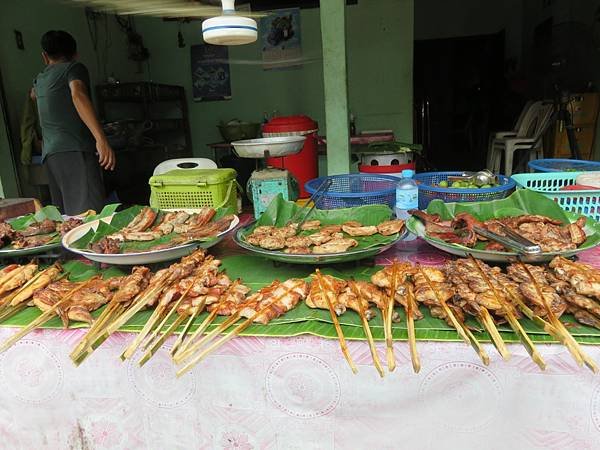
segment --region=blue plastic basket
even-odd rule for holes
[[[355,207],[364,205],[383,204],[387,205],[393,209],[395,202],[395,189],[398,182],[398,178],[393,176],[368,174],[346,174],[324,177],[320,177],[309,181],[305,183],[305,189],[312,195],[324,181],[329,179],[333,182],[327,191],[316,203],[317,209],[334,209]]]
[[[441,181],[447,181],[449,176],[460,176],[464,172],[428,172],[415,175],[415,179],[419,186],[419,209],[423,210],[426,209],[430,202],[435,199],[440,199],[447,203],[452,202],[468,202],[487,201],[505,198],[509,195],[516,186],[516,182],[502,175],[498,175],[498,181],[499,185],[491,188],[479,188],[475,189],[459,188],[445,188],[437,186]]]
[[[551,173],[516,174],[511,177],[517,184],[518,188],[527,188],[544,195],[558,203],[564,210],[575,213],[584,215],[600,222],[600,190],[592,190],[560,191],[564,186],[575,185],[577,176],[586,172],[553,172]]]
[[[528,162],[528,166],[532,171],[545,173],[550,172],[571,172],[578,171],[576,172],[589,171],[600,171],[600,162],[583,160],[563,159],[539,159]]]

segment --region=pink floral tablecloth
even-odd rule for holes
[[[513,357],[504,363],[491,346],[487,346],[493,362],[485,368],[470,347],[460,343],[417,342],[423,368],[418,375],[412,371],[406,342],[394,343],[399,368],[381,379],[374,369],[366,342],[349,342],[350,352],[360,371],[354,376],[341,356],[337,341],[305,336],[290,338],[238,338],[230,342],[178,380],[167,352],[172,340],[142,369],[134,361],[121,362],[118,356],[133,336],[127,333],[115,334],[80,367],[74,367],[68,355],[84,331],[37,330],[0,356],[0,449],[218,449],[237,450],[296,449],[300,450],[325,449],[568,449],[579,450],[600,448],[600,377],[577,366],[563,346],[551,345],[538,346],[549,367],[542,373],[520,345],[509,345]],[[382,264],[396,257],[429,264],[441,264],[447,257],[418,240],[401,244],[378,259]],[[581,259],[600,267],[600,251],[583,253]],[[600,363],[600,346],[585,346],[585,350]],[[0,339],[5,340],[15,330],[0,328]],[[234,251],[226,241],[218,252]],[[378,344],[381,357],[385,359],[383,344]]]

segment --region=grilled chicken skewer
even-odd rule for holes
[[[479,262],[470,254],[470,260],[472,264],[476,269],[480,276],[486,283],[496,299],[501,304],[504,317],[506,317],[513,331],[517,334],[533,361],[544,371],[546,367],[546,364],[533,343],[517,319],[515,310],[512,304],[504,299],[500,292],[500,288],[495,286],[482,269]]]
[[[138,295],[133,301],[127,311],[120,316],[108,326],[106,333],[111,334],[127,322],[138,312],[148,306],[152,306],[158,299],[163,291],[172,284],[190,274],[197,263],[201,262],[204,258],[205,253],[204,249],[200,249],[189,255],[182,258],[180,262],[174,264],[167,268],[160,270],[153,275],[146,290]]]
[[[1,354],[37,327],[42,325],[56,315],[59,308],[67,305],[71,298],[80,290],[84,288],[91,283],[98,279],[98,277],[93,277],[87,281],[77,285],[60,298],[60,300],[58,301],[47,310],[43,312],[40,316],[18,332],[5,341],[0,347],[0,352]]]
[[[352,371],[355,375],[358,371],[350,355],[343,332],[339,323],[336,312],[334,308],[334,302],[330,296],[330,291],[326,281],[323,278],[319,269],[315,270],[316,276],[316,281],[319,287],[322,296],[326,299],[331,318],[337,333],[340,346],[342,352]]]
[[[510,353],[495,324],[492,316],[488,308],[493,308],[493,311],[499,311],[502,307],[495,297],[489,298],[489,287],[472,267],[460,263],[466,260],[457,260],[446,265],[445,270],[447,277],[453,284],[456,291],[455,298],[461,303],[465,304],[460,306],[469,313],[475,316],[479,322],[489,334],[493,344],[504,360],[510,359]]]
[[[384,328],[388,352],[387,354],[388,358],[388,363],[392,362],[395,368],[395,360],[389,359],[394,357],[391,345],[392,331],[392,322],[395,321],[393,315],[390,317],[390,309],[393,309],[394,302],[400,304],[404,309],[407,316],[407,326],[409,345],[411,352],[411,361],[415,371],[420,370],[420,362],[416,348],[416,334],[414,324],[414,320],[421,320],[423,317],[418,307],[412,286],[412,278],[415,272],[414,268],[411,264],[394,262],[391,267],[387,267],[374,274],[371,279],[374,284],[387,290],[389,294],[384,309]],[[394,296],[392,286],[395,279],[396,288]]]
[[[0,320],[5,320],[27,307],[27,301],[33,296],[34,292],[45,287],[57,278],[62,269],[58,263],[36,274],[32,278],[19,288],[11,292],[1,300],[0,311]]]
[[[363,298],[361,290],[357,284],[353,279],[349,284],[350,287],[355,296],[358,298],[358,303],[360,311],[359,314],[372,357],[375,366],[378,372],[383,379],[384,376],[384,370],[379,357],[377,350],[369,325],[368,321],[363,304]]]
[[[185,320],[191,308],[199,306],[202,310],[207,302],[212,303],[222,295],[227,297],[236,291],[243,299],[249,290],[237,280],[233,283],[224,273],[218,273],[218,267],[221,261],[215,260],[209,255],[197,270],[192,281],[185,279],[179,283],[179,289],[186,289],[179,297],[161,323],[150,336],[144,348],[150,347],[139,362],[140,366],[149,360],[166,340]],[[174,313],[178,314],[177,318],[157,341],[153,343],[159,331],[163,329],[167,321]]]
[[[291,279],[281,283],[277,279],[268,286],[263,287],[259,291],[247,298],[244,296],[249,292],[248,288],[242,285],[225,295],[217,304],[209,306],[211,313],[207,319],[214,315],[230,316],[210,332],[174,356],[174,362],[180,363],[191,356],[195,351],[218,335],[226,330],[242,317],[248,318],[253,317],[252,321],[265,325],[271,320],[294,308],[299,300],[307,295],[302,291],[296,292],[297,279]],[[256,312],[261,304],[270,306],[266,311],[256,316]],[[300,286],[302,290],[306,289],[306,283],[302,282]]]
[[[408,336],[409,345],[411,356],[411,360],[414,372],[419,373],[421,367],[420,360],[416,346],[416,335],[414,323],[414,314],[413,310],[418,308],[414,295],[412,284],[406,282],[405,287],[407,296],[405,309],[406,313]]]
[[[459,335],[465,342],[473,347],[485,365],[489,365],[489,357],[487,353],[472,333],[456,315],[447,303],[447,299],[452,298],[452,293],[449,295],[444,295],[439,291],[439,287],[443,287],[445,279],[442,272],[437,269],[433,269],[429,268],[425,269],[419,265],[415,274],[416,294],[418,299],[420,290],[430,291],[433,295],[438,304],[442,309],[445,315],[450,321],[452,325],[457,331]],[[433,281],[430,275],[440,277]]]
[[[5,277],[0,282],[0,296],[7,293],[22,286],[34,276],[38,268],[38,265],[34,263],[29,263],[29,264],[15,268],[6,273]]]
[[[211,339],[219,333],[226,330],[229,326],[239,319],[240,315],[239,307],[246,300],[246,296],[251,289],[243,285],[240,280],[236,280],[227,290],[223,295],[219,295],[207,296],[200,300],[200,303],[191,302],[191,305],[185,305],[182,312],[190,314],[190,318],[182,334],[171,351],[174,360],[177,364],[189,356],[204,343]],[[208,304],[209,314],[191,336],[185,341],[185,335],[190,326],[192,321],[206,305]],[[231,316],[205,336],[196,341],[196,339],[201,336],[212,323],[218,315]],[[269,289],[268,286],[262,289]]]
[[[254,322],[264,324],[292,309],[308,294],[308,285],[303,279],[290,279],[281,283],[276,280],[271,285],[261,289],[257,292],[249,297],[238,307],[239,315],[247,318],[227,334],[214,342],[210,346],[191,358],[184,367],[177,372],[177,376],[181,376],[192,368],[200,361],[227,342],[237,336]]]
[[[557,318],[552,308],[534,276],[526,265],[520,262],[518,263],[529,277],[534,286],[538,296],[544,305],[548,317],[550,322],[558,333],[562,336],[564,341],[570,343],[566,346],[574,351],[571,351],[579,356],[575,359],[579,362],[583,361],[587,367],[595,373],[598,373],[598,367],[594,361],[586,354],[564,326]]]
[[[131,274],[123,279],[118,290],[112,297],[110,302],[97,319],[83,338],[79,342],[71,354],[71,359],[75,362],[80,364],[93,350],[91,343],[96,345],[95,349],[101,343],[97,342],[97,338],[104,330],[112,320],[122,314],[132,299],[147,287],[148,282],[150,275],[148,267],[138,266],[133,268]]]

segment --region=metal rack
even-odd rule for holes
[[[107,189],[116,191],[120,201],[131,204],[135,203],[142,204],[147,203],[150,193],[148,181],[155,167],[164,160],[192,156],[192,146],[185,89],[181,86],[144,82],[129,83],[105,84],[96,86],[96,97],[100,118],[105,123],[117,122],[126,136],[122,143],[113,147],[117,154],[117,166],[114,172],[106,173]]]

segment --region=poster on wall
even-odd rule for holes
[[[219,46],[208,44],[199,44],[190,47],[191,55],[192,84],[194,101],[204,101],[227,100],[231,99],[231,89],[230,70],[227,46]]]
[[[302,66],[302,60],[301,35],[300,18],[300,8],[290,8],[271,12],[268,16],[261,18],[259,28],[259,34],[262,46],[263,69],[267,70]]]

